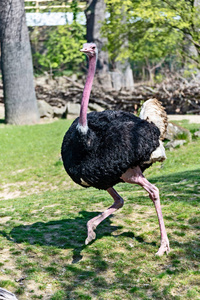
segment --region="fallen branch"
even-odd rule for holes
[[[65,76],[62,77],[64,78],[68,81],[70,82],[75,86],[80,88],[81,89],[85,88],[84,87],[83,85],[76,82],[69,77]]]

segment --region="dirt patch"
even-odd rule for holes
[[[0,195],[0,200],[2,200],[15,199],[13,198],[28,196],[28,195],[42,193],[48,191],[52,191],[57,189],[57,186],[55,186],[46,182],[38,182],[34,181],[28,182],[23,181],[23,182],[8,183],[1,186]]]
[[[21,192],[18,188],[16,191],[16,188],[21,187],[27,184],[25,183],[27,182],[20,182],[16,183],[10,183],[6,184],[1,187],[0,196],[0,200],[6,200],[16,198],[20,196],[21,194]]]
[[[200,124],[200,115],[168,115],[168,121],[175,121],[188,120],[190,124],[191,123],[195,123]]]
[[[5,216],[7,217],[1,217],[1,224],[4,224],[10,220],[12,218],[9,216]]]
[[[4,192],[0,192],[0,200],[6,200],[16,198],[20,196],[21,195],[20,191],[10,192],[7,190],[2,191]]]
[[[11,172],[11,175],[14,175],[22,173],[27,170],[25,169],[21,169]]]
[[[6,248],[0,250],[0,261],[2,265],[1,266],[1,280],[11,280],[11,276],[14,280],[15,281],[17,281],[17,279],[22,277],[22,271],[18,269],[16,269],[16,266],[15,261],[11,255],[10,250]],[[14,291],[13,287],[9,286],[9,290],[12,292],[14,292]]]

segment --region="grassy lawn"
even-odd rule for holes
[[[156,164],[146,171],[146,177],[160,189],[161,201],[165,223],[172,250],[168,256],[158,257],[154,255],[158,249],[160,238],[158,222],[154,208],[146,192],[139,187],[128,184],[120,184],[115,187],[125,201],[125,206],[110,218],[104,221],[97,229],[97,238],[92,244],[85,246],[84,241],[86,237],[86,222],[112,204],[112,200],[108,193],[91,188],[85,189],[74,184],[64,171],[60,158],[60,149],[63,136],[69,125],[69,121],[61,120],[50,124],[30,126],[6,126],[1,121],[0,128],[0,264],[0,286],[5,288],[15,293],[19,299],[49,299],[53,300],[76,299],[184,299],[200,299],[200,281],[199,258],[200,246],[198,236],[200,225],[200,211],[199,207],[200,193],[200,139],[195,139],[190,143],[172,151],[167,151],[167,160],[162,164]],[[200,126],[183,122],[179,124],[189,128],[192,132]]]

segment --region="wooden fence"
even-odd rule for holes
[[[70,9],[70,4],[72,1],[73,0],[68,0],[66,4],[66,2],[59,1],[61,2],[57,5],[55,5],[55,2],[57,1],[47,0],[31,0],[33,1],[28,0],[24,0],[25,2],[25,10],[30,10],[34,12],[41,12],[41,11],[49,9],[49,10],[54,9],[56,9],[56,11],[65,11],[66,9]],[[85,3],[83,2],[81,3],[79,3],[79,8],[84,9],[85,7]],[[48,3],[49,1],[49,5]]]

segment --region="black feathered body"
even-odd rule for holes
[[[139,118],[130,113],[122,111],[114,111],[108,110],[101,112],[92,112],[87,115],[88,125],[88,131],[85,135],[77,130],[78,118],[74,121],[69,129],[66,133],[63,140],[61,153],[65,169],[69,175],[76,183],[86,187],[87,185],[100,189],[108,189],[121,181],[120,177],[129,167],[140,166],[143,172],[150,165],[144,163],[149,160],[151,154],[159,145],[159,141],[160,131],[155,125]]]

